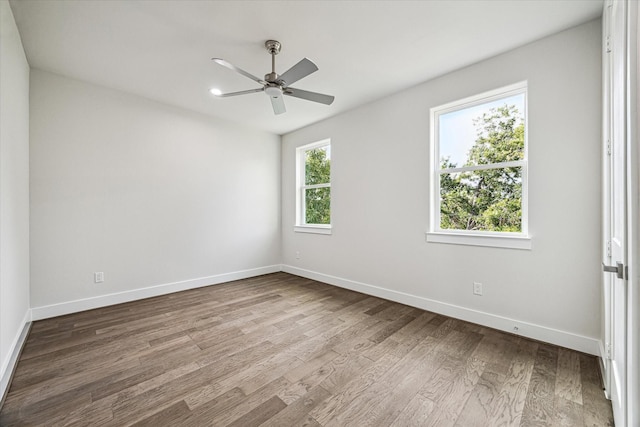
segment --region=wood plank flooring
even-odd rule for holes
[[[34,322],[0,415],[1,426],[71,425],[78,426],[316,426],[613,426],[611,405],[603,396],[596,357],[508,334],[392,302],[283,273],[278,273]]]

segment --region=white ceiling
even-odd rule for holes
[[[279,1],[95,0],[73,1],[51,0],[10,0],[30,66],[132,93],[155,100],[278,134],[286,133],[532,41],[601,16],[603,0],[339,1]],[[270,57],[263,45],[268,38],[282,42],[282,51],[276,58],[276,71],[281,74],[305,56],[318,64],[320,70],[294,84],[297,88],[334,95],[336,99],[331,107],[286,96],[287,113],[274,116],[268,97],[259,93],[230,98],[214,98],[207,90],[217,87],[227,92],[261,87],[257,83],[211,61],[211,57],[220,57],[261,78],[271,69]]]

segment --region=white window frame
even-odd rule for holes
[[[430,227],[426,235],[427,242],[520,249],[531,249],[531,239],[528,229],[528,131],[529,124],[527,114],[527,82],[525,81],[435,107],[430,110],[431,129],[430,142],[430,151],[432,158],[430,169],[431,173],[430,204]],[[440,168],[439,116],[445,114],[469,108],[522,93],[525,98],[523,116],[525,125],[524,140],[524,155],[523,160],[486,165],[482,165],[447,169],[443,172]],[[441,229],[440,200],[440,174],[445,173],[475,171],[473,170],[513,167],[522,167],[522,232],[506,232]]]
[[[324,147],[332,147],[330,138],[301,146],[296,148],[296,224],[293,231],[306,233],[325,234],[332,234],[332,224],[310,224],[306,223],[306,218],[305,191],[308,189],[323,188],[331,188],[331,171],[329,183],[311,185],[305,185],[305,176],[306,154],[308,151]]]

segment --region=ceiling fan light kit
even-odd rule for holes
[[[281,43],[275,40],[266,40],[265,46],[272,59],[272,67],[271,72],[265,75],[263,80],[220,58],[212,58],[213,61],[246,77],[262,85],[262,88],[251,89],[237,92],[223,93],[216,89],[211,89],[211,93],[218,97],[227,97],[259,92],[264,92],[270,97],[274,114],[280,114],[286,112],[283,95],[287,95],[314,102],[330,105],[334,100],[333,96],[297,89],[290,86],[292,84],[318,70],[318,68],[309,58],[304,58],[288,70],[283,75],[278,75],[275,70],[275,57],[281,50]]]

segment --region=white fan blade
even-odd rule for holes
[[[220,58],[212,58],[213,61],[240,74],[253,80],[263,85],[268,84],[263,80],[259,78],[224,60]]]
[[[283,97],[279,96],[280,97],[270,97],[274,113],[277,115],[286,112],[286,110]]]
[[[332,104],[335,98],[334,96],[327,95],[309,91],[302,90],[294,88],[289,87],[284,90],[284,94],[302,99],[303,99],[328,105]]]
[[[296,64],[278,78],[278,80],[283,82],[283,86],[286,87],[305,77],[318,70],[318,68],[312,61],[307,58],[304,58]]]
[[[264,92],[264,88],[261,88],[257,89],[253,89],[235,92],[227,93],[214,94],[215,96],[220,97],[227,97],[241,95],[252,93],[260,92]]]

